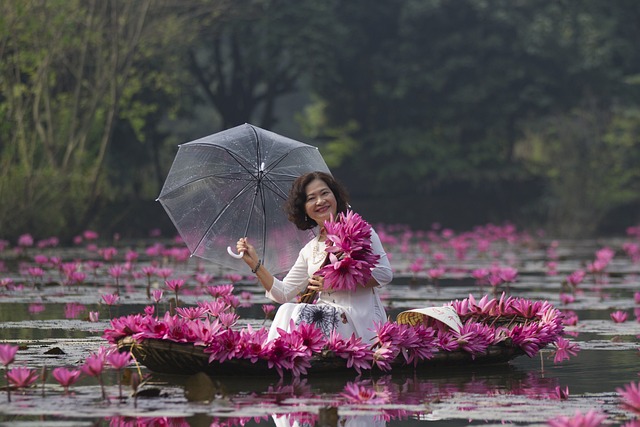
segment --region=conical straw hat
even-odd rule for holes
[[[408,324],[414,326],[421,323],[428,324],[434,320],[441,322],[457,332],[459,332],[462,326],[462,323],[456,311],[450,306],[443,306],[441,307],[429,307],[409,310],[402,312],[397,315],[396,322],[400,324]]]

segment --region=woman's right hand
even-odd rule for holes
[[[258,258],[257,253],[253,245],[249,243],[247,238],[240,238],[237,242],[236,247],[237,253],[244,253],[242,258],[249,267],[253,268],[258,262]]]

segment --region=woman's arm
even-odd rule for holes
[[[259,262],[255,248],[244,239],[239,239],[237,245],[237,252],[244,251],[243,259],[257,277],[259,281],[266,291],[266,297],[280,304],[293,300],[301,291],[305,289],[309,279],[307,268],[307,261],[304,255],[304,250],[301,250],[295,263],[283,280],[277,279]]]
[[[248,242],[247,238],[242,238],[237,241],[236,249],[239,253],[243,253],[243,260],[257,277],[260,283],[268,293],[271,289],[274,281],[274,276],[262,265],[262,261],[258,257],[254,247]]]
[[[377,233],[372,228],[371,239],[371,244],[373,253],[380,256],[375,268],[372,269],[372,278],[367,282],[366,287],[384,286],[393,280],[393,272],[388,258]]]

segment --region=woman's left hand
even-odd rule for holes
[[[314,291],[320,292],[324,291],[324,276],[314,275],[309,279],[309,282],[308,289]]]

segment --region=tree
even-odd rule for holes
[[[294,93],[299,90],[299,82],[305,71],[313,65],[314,52],[326,47],[321,44],[327,40],[321,36],[321,28],[326,19],[328,1],[303,0],[294,2],[286,0],[240,0],[222,18],[218,15],[207,18],[222,21],[217,25],[208,25],[206,20],[195,28],[197,36],[187,51],[188,68],[197,83],[197,92],[204,101],[215,107],[220,117],[220,126],[224,129],[254,120],[259,126],[271,129],[277,123],[276,101],[285,95]]]
[[[105,171],[105,163],[116,125],[124,111],[131,120],[140,115],[140,105],[129,105],[142,85],[140,80],[132,83],[134,67],[142,46],[158,34],[149,34],[148,18],[152,0],[131,1],[113,0],[98,1],[52,0],[27,2],[1,2],[0,7],[1,22],[0,47],[0,115],[5,126],[0,129],[0,199],[0,228],[8,235],[28,230],[34,234],[55,231],[67,234],[89,224],[101,204],[112,196]]]

